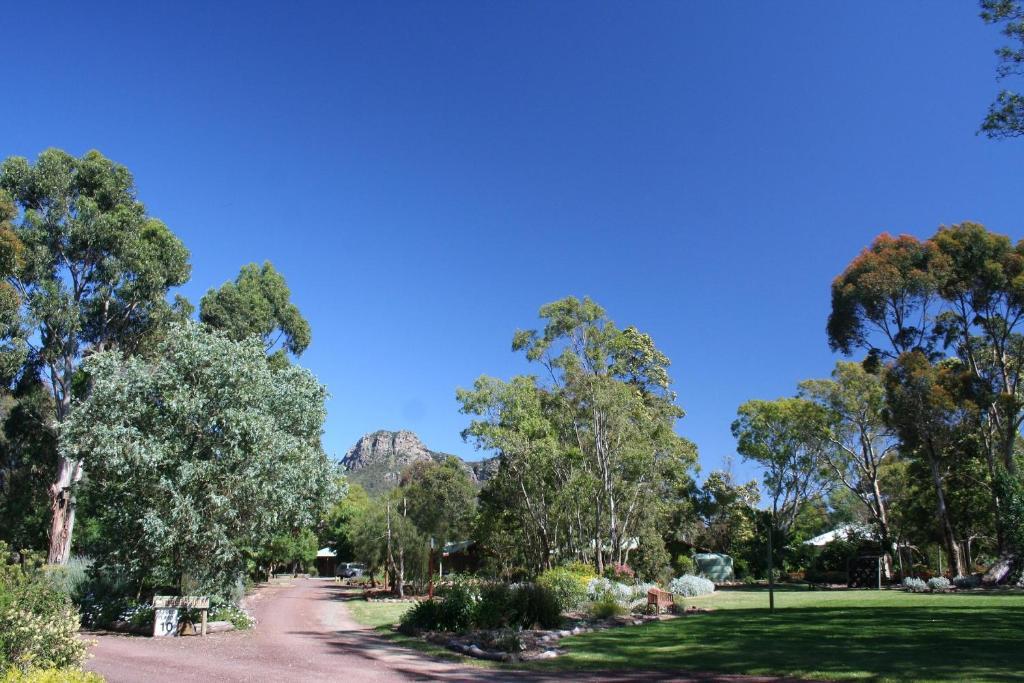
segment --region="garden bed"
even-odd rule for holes
[[[555,658],[565,652],[557,646],[562,638],[616,628],[640,625],[677,618],[679,614],[657,615],[630,615],[598,620],[580,618],[570,619],[560,629],[533,629],[515,630],[511,629],[475,630],[460,634],[445,632],[426,632],[419,635],[421,639],[466,656],[489,661],[510,662],[531,661]],[[685,610],[682,614],[692,614],[699,611],[710,611],[706,609],[693,608]]]

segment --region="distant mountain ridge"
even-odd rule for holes
[[[406,430],[393,431],[379,430],[364,435],[346,453],[340,463],[351,482],[358,483],[370,493],[380,493],[396,486],[404,469],[415,462],[429,460],[440,462],[449,457],[457,458],[475,483],[481,484],[493,475],[498,463],[497,457],[476,461],[465,461],[457,456],[429,449],[414,432]]]

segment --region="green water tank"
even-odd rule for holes
[[[732,581],[735,577],[733,565],[733,559],[728,555],[716,553],[702,553],[694,555],[694,561],[698,573],[715,582],[721,582]]]

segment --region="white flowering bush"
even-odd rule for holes
[[[625,605],[633,598],[633,592],[630,586],[601,577],[590,580],[587,585],[587,599],[593,602],[598,602],[608,600],[612,600],[621,605]]]
[[[708,595],[714,592],[715,586],[713,582],[705,578],[687,574],[673,579],[669,584],[669,591],[674,594],[686,597],[696,597],[704,595]]]
[[[20,670],[78,667],[84,662],[89,644],[78,637],[79,619],[77,611],[68,598],[48,580],[42,572],[24,572],[18,565],[0,566],[0,672],[11,669]]]
[[[625,584],[601,577],[592,579],[586,585],[587,598],[591,603],[591,614],[599,617],[612,616],[630,611],[636,611],[645,608],[647,603],[647,592],[657,585],[652,583]]]
[[[903,587],[910,592],[921,593],[928,591],[928,584],[924,581],[915,577],[905,577],[903,581]]]
[[[950,590],[951,584],[947,578],[943,577],[933,577],[927,581],[927,587],[934,592],[944,592]]]

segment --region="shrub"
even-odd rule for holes
[[[592,602],[589,609],[590,616],[597,619],[603,619],[621,615],[626,613],[627,608],[614,598],[613,594],[607,593],[599,599]]]
[[[246,630],[252,627],[255,622],[251,616],[239,607],[232,605],[224,605],[226,606],[211,607],[209,617],[210,621],[228,621],[238,630]]]
[[[473,625],[478,597],[478,593],[469,586],[463,583],[456,583],[447,589],[441,604],[441,611],[440,630],[456,632],[463,632],[470,629]]]
[[[981,584],[981,577],[977,575],[970,575],[966,576],[958,576],[953,579],[953,583],[957,588],[966,589],[978,588]]]
[[[444,617],[441,601],[434,599],[419,602],[410,609],[402,616],[399,626],[400,631],[407,634],[414,634],[419,631],[437,631],[444,630],[442,621]]]
[[[76,556],[69,559],[65,565],[46,565],[45,572],[47,577],[55,587],[66,595],[73,601],[77,602],[83,595],[89,584],[89,571],[92,565],[92,560]]]
[[[618,582],[632,582],[635,577],[635,571],[627,564],[621,563],[605,568],[604,577],[610,580]]]
[[[583,577],[592,578],[596,576],[596,572],[594,566],[583,562],[575,561],[564,565],[564,569],[572,573]]]
[[[951,586],[950,581],[944,577],[935,577],[928,580],[927,587],[934,592],[944,592],[949,590]]]
[[[673,568],[678,575],[682,575],[693,574],[695,570],[695,566],[693,560],[689,555],[679,554],[673,559]]]
[[[544,586],[536,584],[522,584],[512,589],[512,599],[514,614],[514,622],[524,628],[553,628],[559,625],[562,621],[560,604],[554,592]]]
[[[553,593],[562,611],[575,610],[587,599],[587,588],[588,578],[561,567],[546,571],[538,577],[537,584],[544,587]]]
[[[513,605],[513,589],[505,583],[494,583],[483,586],[480,591],[480,599],[476,606],[475,616],[474,620],[478,627],[488,629],[494,629],[502,627],[514,622]]]
[[[594,578],[589,581],[587,585],[587,596],[590,601],[595,602],[599,602],[606,599],[611,599],[623,605],[627,604],[633,597],[632,589],[627,585],[604,578]]]
[[[78,637],[79,615],[67,595],[52,582],[43,570],[24,571],[19,565],[0,565],[0,671],[15,668],[25,671],[36,667],[44,669],[78,667],[85,659],[89,644]]]
[[[929,586],[922,580],[915,577],[904,577],[902,584],[905,589],[911,592],[920,593],[927,592]]]
[[[695,597],[710,594],[714,592],[715,586],[713,582],[705,578],[692,575],[683,575],[672,580],[669,585],[669,591],[674,594],[686,597]]]

